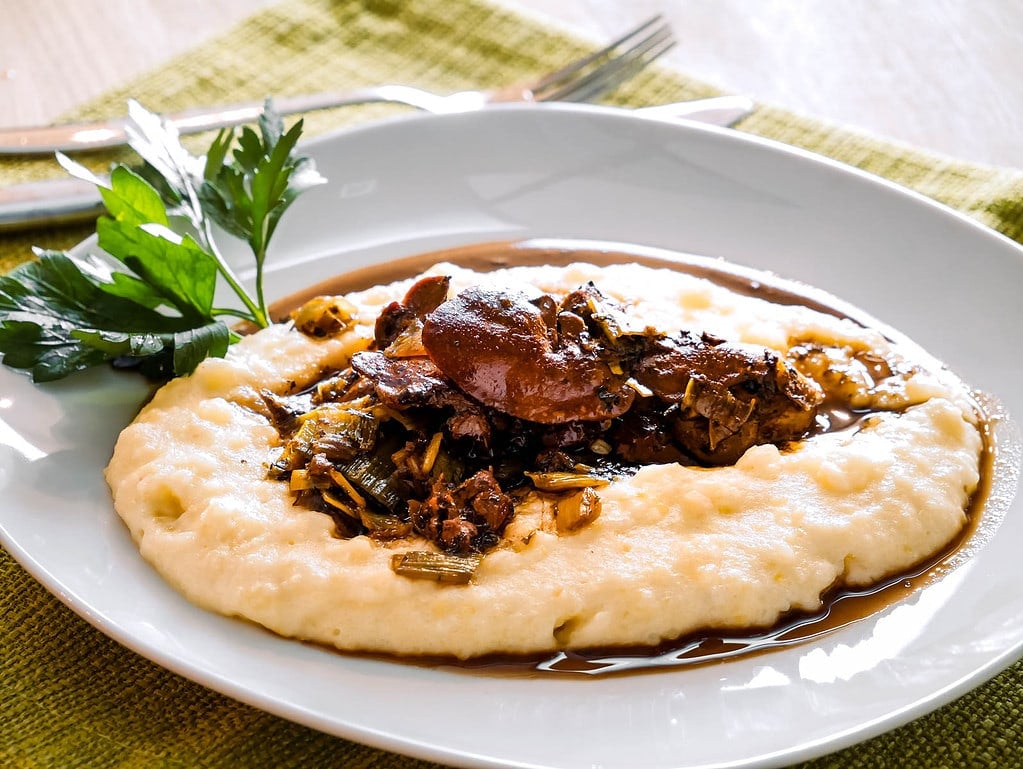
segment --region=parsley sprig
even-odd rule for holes
[[[129,104],[129,143],[145,163],[137,170],[119,163],[105,181],[66,156],[57,158],[69,172],[98,184],[108,213],[97,220],[98,245],[113,262],[95,257],[77,258],[66,252],[36,250],[37,258],[0,277],[0,353],[6,366],[30,371],[35,382],[50,381],[107,362],[136,367],[149,376],[161,378],[189,373],[206,357],[222,357],[236,336],[223,319],[245,320],[261,329],[270,323],[263,287],[263,270],[269,244],[282,215],[303,191],[324,181],[310,160],[294,152],[302,130],[301,119],[288,131],[269,101],[256,126],[220,131],[204,158],[190,154],[182,145],[175,129],[134,102]],[[248,243],[255,261],[255,295],[250,295],[221,253],[213,235],[217,228]],[[219,285],[226,285],[240,302],[240,307],[216,307],[215,296]]]

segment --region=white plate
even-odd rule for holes
[[[101,473],[118,430],[129,421],[144,389],[136,380],[102,371],[46,387],[33,386],[22,376],[0,369],[0,523],[5,547],[65,603],[120,642],[176,672],[265,710],[334,734],[410,755],[465,766],[648,768],[780,766],[849,745],[921,715],[984,681],[1020,657],[1023,646],[1023,581],[1019,577],[1018,543],[1023,540],[1023,503],[1003,501],[1001,525],[962,567],[889,609],[803,646],[703,667],[605,679],[513,678],[453,672],[345,656],[278,638],[259,629],[194,608],[174,593],[141,561],[110,505]],[[975,386],[998,395],[1010,413],[1023,414],[1016,336],[1023,325],[1023,248],[923,198],[817,157],[719,129],[661,124],[594,107],[509,108],[472,114],[412,117],[355,130],[306,145],[331,183],[308,194],[284,220],[267,285],[278,296],[351,267],[446,246],[508,238],[559,237],[620,241],[726,258],[829,289],[915,338]],[[1010,500],[1018,490],[1015,479],[1001,493]]]

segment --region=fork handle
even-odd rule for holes
[[[23,155],[83,151],[120,146],[127,143],[127,117],[118,117],[90,122],[68,123],[58,125],[0,129],[0,155]],[[439,98],[415,88],[398,85],[386,85],[343,91],[335,91],[295,96],[275,97],[273,102],[276,112],[286,115],[353,105],[384,102],[405,104],[423,110],[431,110]],[[264,101],[252,101],[234,104],[190,109],[161,115],[182,134],[190,134],[254,122],[264,109]]]

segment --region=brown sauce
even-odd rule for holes
[[[950,573],[990,536],[998,522],[998,516],[983,515],[995,478],[1006,476],[1014,479],[1019,470],[1017,457],[1006,460],[1008,467],[995,469],[998,459],[992,427],[999,417],[997,405],[978,395],[977,410],[982,415],[984,446],[980,469],[981,481],[967,509],[967,523],[956,539],[942,551],[909,570],[862,589],[838,588],[825,595],[819,613],[791,613],[769,628],[695,633],[651,647],[586,649],[531,656],[493,655],[462,662],[441,658],[401,658],[404,662],[463,672],[524,676],[568,674],[576,676],[647,672],[676,667],[711,664],[806,643],[882,611]],[[350,271],[287,297],[271,307],[271,314],[278,319],[314,296],[359,291],[417,275],[441,261],[483,272],[514,266],[563,265],[575,262],[603,265],[626,263],[676,270],[707,279],[737,293],[785,305],[800,305],[880,330],[890,338],[897,337],[902,344],[912,343],[866,314],[819,291],[715,260],[614,244],[574,244],[570,241],[521,241],[471,245],[399,259]],[[867,414],[827,411],[828,431],[856,429]],[[1018,455],[1018,446],[1007,449],[1004,455]]]

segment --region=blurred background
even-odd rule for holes
[[[1023,168],[1023,3],[1018,0],[912,0],[908,2],[801,0],[498,0],[505,4],[600,40],[608,39],[634,22],[659,11],[671,19],[680,43],[667,60],[683,72],[728,90],[970,161]],[[34,0],[30,3],[7,0],[0,29],[0,124],[25,125],[53,120],[93,96],[222,31],[270,0]]]

